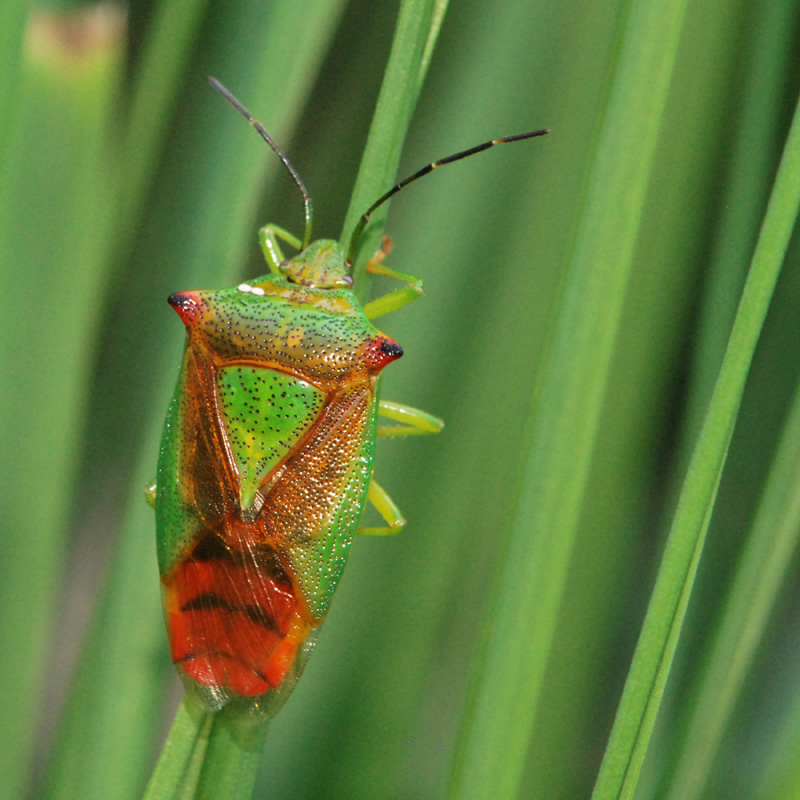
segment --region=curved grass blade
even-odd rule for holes
[[[676,646],[708,525],[748,371],[800,206],[800,108],[798,104],[724,359],[698,443],[692,457],[647,613],[593,795],[593,800],[632,798]]]

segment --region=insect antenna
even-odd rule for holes
[[[403,188],[429,173],[438,167],[463,159],[498,145],[527,139],[548,134],[550,129],[540,129],[506,137],[490,140],[431,163],[427,165],[398,183],[373,203],[361,217],[352,234],[346,262],[352,266],[360,240],[372,214],[378,208]]]
[[[294,167],[285,154],[263,127],[250,113],[216,78],[209,76],[208,80],[212,87],[222,95],[239,113],[243,115],[278,156],[300,190],[303,196],[305,225],[302,248],[307,247],[311,240],[312,226],[312,200],[305,185]]]

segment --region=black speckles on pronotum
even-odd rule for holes
[[[349,291],[304,289],[304,304],[290,304],[284,295],[289,290],[280,279],[257,281],[265,295],[253,294],[252,290],[235,289],[196,293],[203,304],[203,318],[194,324],[195,334],[204,337],[208,347],[222,363],[229,359],[263,361],[265,367],[284,367],[293,374],[305,376],[317,385],[333,388],[343,382],[367,377],[366,373],[373,368],[372,361],[365,362],[365,350],[376,337],[377,332],[366,318]]]

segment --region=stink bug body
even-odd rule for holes
[[[427,166],[390,190],[367,211],[353,235],[348,255],[336,240],[311,240],[311,200],[297,173],[263,128],[214,78],[211,84],[248,119],[277,153],[303,193],[307,220],[303,242],[273,225],[261,229],[260,241],[271,272],[233,289],[181,292],[168,298],[188,331],[183,363],[164,426],[155,493],[158,557],[171,655],[187,687],[209,711],[230,703],[269,717],[289,695],[303,669],[344,568],[355,533],[395,533],[405,522],[388,496],[372,478],[375,436],[437,432],[442,421],[414,409],[378,400],[381,369],[402,355],[401,346],[373,326],[371,320],[420,296],[421,281],[382,265],[387,243],[369,264],[369,271],[406,281],[406,286],[361,308],[352,290],[350,263],[370,213],[399,189],[434,168],[499,143],[546,133],[538,131],[488,143]],[[368,499],[375,505],[389,527],[358,529]],[[376,423],[379,414],[404,424],[381,428]],[[286,260],[279,239],[300,251]]]

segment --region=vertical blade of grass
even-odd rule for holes
[[[6,122],[0,127],[0,154],[5,154],[14,129],[10,121],[14,119],[21,86],[19,79],[23,48],[25,26],[29,10],[29,0],[9,0],[0,6],[0,86],[4,87],[0,95],[0,118]]]
[[[686,438],[690,443],[696,440],[716,380],[747,271],[749,257],[755,243],[769,192],[779,146],[776,142],[777,123],[783,110],[784,79],[787,63],[793,56],[789,47],[795,10],[793,2],[758,5],[752,27],[755,33],[749,44],[747,66],[750,71],[742,91],[741,113],[731,155],[727,165],[729,180],[724,192],[727,212],[721,219],[710,267],[704,307],[696,337],[697,344],[692,361],[691,390],[686,424]]]
[[[111,188],[104,179],[111,165],[109,145],[113,99],[118,93],[123,49],[121,16],[101,8],[69,14],[35,14],[25,37],[25,60],[8,92],[19,100],[6,124],[13,135],[3,156],[2,193],[12,200],[1,212],[0,265],[3,384],[0,402],[4,423],[0,437],[0,503],[4,522],[3,557],[0,572],[0,671],[4,676],[0,694],[4,723],[0,737],[0,772],[4,775],[1,792],[17,798],[30,763],[34,729],[49,686],[59,681],[61,653],[47,653],[54,633],[52,614],[61,580],[79,455],[82,412],[98,320],[98,298],[106,279],[102,254],[110,219],[108,210]],[[3,8],[4,25],[12,8]]]
[[[594,800],[629,797],[633,795],[677,642],[710,517],[720,477],[751,361],[800,206],[800,103],[796,108],[792,125],[719,376],[697,446],[692,457],[647,613],[593,796]]]
[[[208,738],[213,721],[213,715],[204,714],[200,725],[197,720],[198,711],[191,708],[188,699],[184,698],[178,709],[168,736],[162,748],[163,758],[158,762],[144,795],[143,800],[169,800],[169,798],[192,797],[195,793],[208,742]]]
[[[770,615],[791,564],[800,534],[800,390],[798,390],[766,484],[762,500],[726,602],[723,615],[695,692],[691,718],[684,735],[679,740],[681,750],[667,796],[668,800],[693,800],[701,795],[715,756]]]
[[[268,728],[266,723],[251,727],[242,727],[241,722],[224,710],[213,715],[208,745],[203,761],[198,781],[197,800],[244,800],[252,795],[255,781],[264,751],[264,744]]]
[[[342,231],[342,242],[347,249],[352,232],[361,216],[374,201],[393,185],[407,129],[418,98],[447,6],[447,0],[402,0],[392,48],[366,146]],[[388,210],[388,204],[384,204],[375,214],[364,232],[353,268],[353,274],[359,297],[363,302],[369,291],[369,282],[366,276],[366,261],[376,249]]]
[[[141,215],[142,207],[170,121],[169,109],[173,107],[191,52],[191,46],[197,33],[209,0],[169,0],[156,5],[155,15],[148,29],[149,38],[145,42],[133,89],[124,147],[123,176],[125,190],[120,197],[122,206],[115,245],[120,252],[126,252],[129,240]]]
[[[683,0],[672,2],[633,2],[630,8],[579,220],[553,339],[547,352],[512,522],[508,547],[501,564],[479,653],[449,792],[450,798],[513,797],[517,794],[567,572],[611,358],[630,269],[641,210],[685,8]]]
[[[683,447],[687,462],[717,377],[746,273],[747,259],[757,238],[777,157],[775,142],[783,111],[783,80],[792,55],[788,44],[796,10],[791,2],[758,6],[753,24],[754,33],[745,62],[748,71],[742,94],[741,113],[727,170],[729,176],[724,194],[728,211],[723,217],[711,260],[703,310],[698,329]],[[694,680],[693,690],[684,692],[683,724],[673,725],[676,751],[667,776],[671,799],[689,800],[699,796],[710,771],[733,706],[753,656],[753,648],[758,639],[755,613],[763,631],[767,607],[775,601],[781,567],[761,549],[771,546],[769,528],[776,530],[776,545],[783,553],[790,544],[780,548],[779,537],[792,534],[774,521],[791,513],[791,508],[779,507],[781,488],[790,480],[791,438],[789,431],[794,424],[790,419],[785,428],[747,545],[727,600],[723,604],[724,614],[706,654],[704,667]],[[758,584],[752,572],[766,562],[773,566],[764,573],[764,584]],[[765,597],[762,605],[749,601],[757,596]],[[718,518],[713,521],[718,530],[726,525]],[[704,600],[696,597],[692,605],[701,606]],[[764,524],[767,514],[773,522]]]

